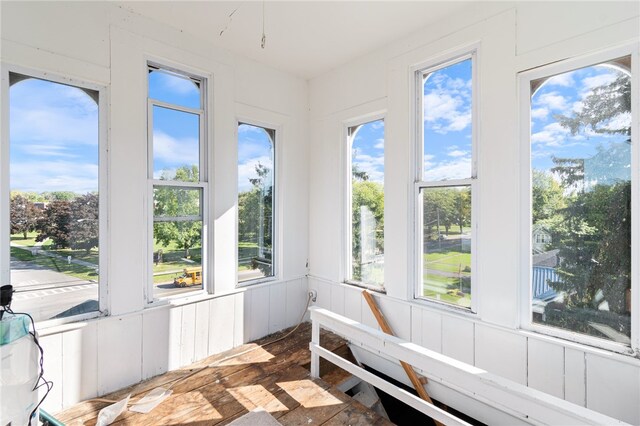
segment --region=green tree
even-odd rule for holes
[[[258,162],[255,167],[256,177],[250,178],[251,188],[238,194],[238,224],[239,242],[255,245],[255,248],[251,248],[251,257],[259,257],[263,259],[271,260],[271,253],[273,242],[273,183],[271,175],[273,169]],[[248,255],[246,246],[241,257]]]
[[[367,208],[372,214],[376,223],[375,231],[376,245],[376,249],[379,253],[384,251],[384,189],[382,184],[376,182],[365,180],[353,180],[352,185],[352,236],[353,278],[357,280],[361,280],[361,273],[360,268],[362,252],[361,241],[361,216],[360,211],[361,207]]]
[[[97,193],[89,193],[77,197],[70,203],[70,227],[69,225],[70,237],[69,246],[74,249],[84,249],[87,253],[93,248],[98,247],[99,241],[99,198]]]
[[[40,211],[34,206],[33,202],[20,193],[12,195],[10,202],[10,234],[16,234],[21,233],[25,240],[27,237],[27,233],[35,230],[38,219],[40,215]]]
[[[49,203],[44,210],[42,215],[38,220],[36,226],[38,233],[36,241],[41,242],[49,238],[57,248],[68,248],[70,245],[71,202],[67,200],[56,200]]]
[[[154,190],[154,218],[159,219],[165,217],[179,218],[186,216],[200,216],[200,191],[196,189],[189,189],[166,186],[156,186]],[[202,239],[201,231],[202,227],[201,221],[189,220],[179,220],[167,221],[155,220],[154,225],[154,237],[157,242],[167,246],[174,242],[179,248],[184,250],[184,256],[189,258],[189,250],[201,243]],[[185,165],[177,169],[173,177],[166,171],[162,173],[160,180],[177,180],[185,182],[199,182],[199,171],[197,166],[189,166]]]
[[[551,174],[541,170],[533,170],[532,177],[532,220],[534,224],[541,223],[550,223],[557,219],[561,210],[566,207],[566,201],[564,195],[562,186],[555,180]]]

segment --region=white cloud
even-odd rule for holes
[[[557,75],[556,75],[548,79],[545,83],[545,85],[550,86],[554,85],[564,87],[572,87],[575,83],[573,78],[574,72],[569,72]]]
[[[550,111],[558,111],[563,112],[568,109],[567,100],[561,95],[557,92],[552,92],[546,93],[536,97],[534,104],[540,108],[544,108]]]
[[[461,131],[468,127],[471,123],[471,80],[466,80],[458,78],[452,79],[445,75],[440,73],[435,73],[428,81],[427,86],[427,92],[424,96],[423,100],[424,120],[434,132],[445,134],[452,131]]]
[[[32,156],[49,157],[72,158],[77,158],[80,156],[71,152],[70,152],[67,146],[60,145],[46,144],[19,144],[16,148],[25,154]]]
[[[614,81],[616,77],[615,73],[611,72],[612,73],[601,74],[590,77],[587,77],[582,80],[582,84],[583,88],[587,90],[591,90],[597,87],[608,84]]]
[[[554,122],[544,127],[542,131],[535,133],[531,135],[531,140],[532,144],[541,144],[547,146],[557,147],[563,145],[567,138],[570,133],[570,131],[556,122]]]
[[[457,150],[453,150],[447,153],[447,155],[451,157],[460,157],[469,155],[469,152],[467,151]]]
[[[42,192],[45,191],[72,191],[78,193],[86,193],[98,190],[98,174],[99,168],[97,164],[84,164],[68,161],[24,161],[26,162],[13,163],[10,172],[11,190]]]
[[[270,157],[265,156],[261,157],[255,157],[238,165],[238,191],[243,192],[251,189],[252,185],[249,179],[253,179],[258,177],[256,170],[256,166],[260,164],[269,168],[273,167],[272,161]]]
[[[531,110],[531,118],[536,119],[544,119],[549,115],[549,111],[546,107],[542,107],[540,108],[535,108]]]
[[[188,79],[173,75],[167,74],[163,72],[158,72],[158,79],[163,86],[168,90],[176,94],[183,95],[193,94],[197,94],[199,91],[195,83]]]
[[[177,139],[161,131],[155,130],[153,136],[153,147],[154,159],[175,165],[194,164],[199,165],[198,138],[189,138]]]
[[[385,124],[384,125],[384,120],[379,120],[372,123],[371,124],[372,129],[377,130],[384,128]]]
[[[460,179],[469,178],[471,174],[471,158],[467,157],[461,157],[451,161],[444,161],[436,164],[425,162],[424,179],[426,181],[439,181],[447,179]]]
[[[384,149],[384,139],[377,139],[375,144],[374,147],[374,148],[379,149]]]

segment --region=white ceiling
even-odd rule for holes
[[[265,49],[261,49],[263,2],[247,1],[143,1],[119,3],[126,9],[194,35],[224,49],[305,78],[312,78],[340,65],[440,20],[465,7],[466,2],[453,1],[264,1],[266,44]]]

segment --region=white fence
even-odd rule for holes
[[[346,338],[352,344],[374,353],[382,353],[397,360],[401,360],[425,372],[428,380],[440,384],[531,424],[568,425],[627,425],[621,421],[514,382],[481,369],[387,334],[322,308],[311,307],[312,337],[310,345],[311,355],[311,377],[319,377],[319,359],[322,357],[389,394],[446,425],[467,425],[467,423],[370,373],[349,361],[330,352],[320,346],[320,327],[332,331]]]

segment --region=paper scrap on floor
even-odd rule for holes
[[[129,408],[129,412],[130,411],[136,412],[144,414],[148,413],[152,410],[172,394],[173,391],[162,388],[155,388],[146,395],[141,399]]]
[[[127,397],[115,403],[104,408],[99,412],[96,424],[96,426],[105,426],[109,425],[114,422],[119,415],[124,411],[125,411],[129,401],[131,395],[129,394]]]

